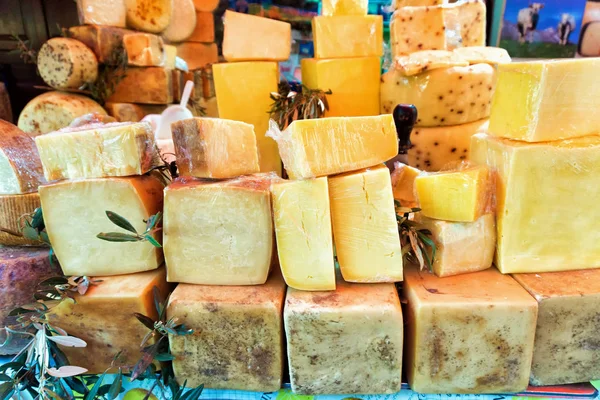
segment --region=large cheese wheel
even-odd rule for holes
[[[85,96],[74,94],[55,91],[45,93],[34,98],[27,104],[19,116],[18,127],[31,136],[35,136],[57,130],[68,126],[77,117],[90,113],[95,112],[106,115],[106,111],[97,103],[93,100]]]
[[[173,10],[173,0],[126,0],[127,18],[127,23],[129,27],[143,31],[154,33],[158,33],[164,31],[170,23]]]
[[[0,195],[0,227],[16,232],[21,232],[20,221],[22,216],[30,214],[37,208],[40,207],[40,201],[39,194],[36,192],[34,193],[11,195]],[[0,245],[14,246],[17,245],[27,245],[40,246],[40,242],[27,239],[23,237],[15,236],[5,232],[0,231]]]
[[[163,33],[163,37],[170,42],[180,42],[190,37],[194,31],[196,27],[197,18],[193,0],[173,0],[173,11],[169,25]]]
[[[57,89],[77,89],[89,82],[93,82],[97,79],[98,73],[98,62],[92,50],[77,40],[68,38],[52,38],[42,45],[38,55],[37,62],[38,70],[43,80],[50,86]]]

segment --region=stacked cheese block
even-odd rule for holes
[[[322,5],[322,16],[314,17],[312,23],[315,58],[303,59],[301,63],[303,84],[312,89],[331,90],[332,94],[327,96],[329,108],[324,116],[370,116],[379,114],[379,101],[381,62],[383,51],[383,18],[378,15],[368,15],[368,0],[325,0]]]

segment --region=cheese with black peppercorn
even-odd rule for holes
[[[59,37],[61,38],[52,38],[43,44],[38,54],[37,61],[38,70],[45,83],[56,89],[78,89],[86,83],[92,83],[97,79],[98,73],[98,62],[92,50],[78,40]]]

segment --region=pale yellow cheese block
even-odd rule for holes
[[[125,77],[117,84],[113,94],[106,100],[109,102],[132,103],[153,104],[169,104],[173,102],[173,91],[172,74],[170,70],[160,67],[131,67],[127,69]]]
[[[171,18],[167,27],[162,33],[162,35],[168,42],[180,42],[189,38],[195,30],[197,23],[195,8],[193,0],[172,0],[173,4]]]
[[[127,54],[129,65],[138,66],[160,66],[165,64],[166,55],[162,38],[156,35],[136,32],[137,33],[128,33],[123,36],[123,46]]]
[[[371,15],[359,16],[354,15],[350,16],[337,16],[333,17],[321,16],[314,17],[312,20],[312,29],[314,45],[314,57],[318,59],[340,58],[351,57],[379,57],[383,55],[383,17],[380,15]]]
[[[173,364],[176,379],[182,383],[187,380],[187,387],[195,387],[202,384],[207,388],[269,392],[273,392],[281,389],[283,368],[285,361],[282,315],[285,292],[285,284],[279,273],[272,273],[266,284],[255,286],[241,286],[225,288],[218,286],[179,284],[170,298],[166,318],[176,318],[188,328],[194,330],[194,334],[186,336],[170,336],[169,341],[171,352],[175,358]]]
[[[153,33],[159,33],[165,30],[169,25],[173,11],[174,5],[173,0],[125,0],[127,23],[128,27],[138,30]]]
[[[322,7],[321,11],[323,16],[341,16],[352,15],[363,16],[368,14],[368,0],[324,0],[322,3]]]
[[[16,232],[21,233],[22,218],[33,213],[36,208],[40,207],[40,200],[39,195],[36,191],[35,193],[4,195],[0,195],[0,227]],[[0,245],[9,246],[19,246],[24,245],[41,246],[44,244],[39,241],[30,240],[21,236],[15,236],[5,232],[0,232]]]
[[[79,19],[80,24],[85,25],[87,24],[102,25],[125,28],[126,26],[126,9],[124,0],[76,0]]]
[[[418,204],[414,188],[414,182],[416,178],[422,171],[399,162],[394,164],[394,169],[391,175],[391,179],[394,199],[398,201],[402,207],[417,208]]]
[[[282,273],[288,286],[301,290],[335,290],[335,270],[328,185],[326,177],[314,179],[295,181],[283,181],[276,183],[271,187],[274,217],[274,225],[276,234],[278,255]]]
[[[165,105],[150,105],[127,103],[115,103],[107,102],[104,106],[109,115],[115,118],[119,122],[140,122],[146,115],[153,114],[161,114],[167,106]]]
[[[60,37],[50,39],[43,44],[37,56],[37,67],[40,75],[46,84],[55,89],[78,89],[86,84],[94,83],[98,76],[98,62],[92,50],[79,41],[74,39]]]
[[[469,62],[464,58],[455,52],[444,50],[422,50],[406,55],[395,57],[392,68],[406,76],[410,76],[437,69],[459,66],[468,66]]]

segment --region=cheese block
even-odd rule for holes
[[[314,47],[314,57],[318,59],[340,58],[351,57],[379,57],[383,55],[383,17],[380,15],[367,15],[365,16],[338,16],[334,17],[320,16],[312,18],[312,27]]]
[[[410,6],[398,8],[393,14],[390,21],[390,40],[392,51],[392,56],[399,56],[422,50],[447,50],[447,41],[444,20],[444,8],[440,6],[429,7],[425,6],[415,7]]]
[[[51,243],[65,275],[78,275],[101,276],[127,274],[155,269],[161,265],[163,259],[161,251],[146,241],[138,242],[115,243],[102,240],[95,237],[101,232],[126,232],[107,219],[106,211],[112,211],[127,219],[139,233],[145,231],[148,218],[162,210],[162,183],[156,178],[149,176],[134,176],[136,177],[90,179],[66,181],[40,186],[39,191],[46,229]],[[160,234],[154,233],[154,238],[160,241]]]
[[[382,163],[396,156],[398,152],[398,148],[395,123],[390,114],[378,116],[362,117],[334,117],[321,119],[297,120],[293,122],[282,133],[274,125],[269,133],[278,144],[280,154],[287,172],[291,179],[302,179],[351,171]]]
[[[492,96],[494,92],[497,77],[495,68],[488,64],[483,63],[462,67],[454,67],[434,70],[413,76],[405,76],[400,72],[393,69],[382,75],[381,92],[381,113],[391,113],[397,104],[414,104],[419,111],[417,126],[439,126],[458,125],[472,122],[489,117],[490,113]]]
[[[113,65],[118,62],[118,55],[123,45],[123,36],[128,33],[136,33],[133,31],[112,26],[86,25],[69,27],[68,36],[83,43],[93,51],[97,58],[99,63]]]
[[[600,230],[595,222],[600,215],[595,198],[600,194],[600,187],[597,182],[600,171],[600,137],[596,136],[540,143],[530,143],[497,138],[481,134],[473,135],[471,147],[471,159],[475,162],[489,166],[496,174],[496,192],[498,239],[495,265],[504,273],[523,273],[600,268]],[[564,213],[565,209],[569,210],[567,218]]]
[[[89,374],[102,374],[111,363],[119,351],[122,365],[134,365],[140,358],[140,344],[149,330],[135,318],[134,313],[140,313],[154,320],[158,318],[153,299],[153,288],[156,286],[164,299],[170,289],[165,280],[165,272],[162,268],[154,271],[120,276],[101,277],[99,282],[90,286],[85,295],[75,295],[75,302],[68,299],[64,300],[47,314],[50,324],[62,328],[70,335],[84,340],[88,345],[84,348],[73,348],[62,346],[61,349],[73,364],[88,369]]]
[[[206,43],[184,42],[177,45],[177,56],[186,62],[189,70],[193,70],[205,67],[208,65],[214,64],[219,61],[217,44],[213,43]]]
[[[450,170],[437,173],[422,174],[415,179],[415,188],[422,215],[435,219],[460,222],[474,222],[489,209],[493,190],[489,169],[485,166],[475,166],[471,167],[461,165],[458,170]]]
[[[324,0],[322,4],[321,14],[325,16],[345,16],[349,15],[364,16],[368,14],[368,0]]]
[[[410,265],[405,270],[403,293],[407,301],[405,362],[407,378],[411,389],[420,393],[510,393],[523,391],[527,388],[533,351],[537,312],[537,303],[513,278],[500,274],[495,268],[464,275],[441,278]]]
[[[326,96],[329,110],[325,111],[324,117],[343,116],[364,116],[379,115],[379,99],[381,62],[379,57],[365,57],[361,58],[354,58],[319,60],[310,58],[302,59],[301,63],[303,84],[312,89],[331,90],[332,94]]]
[[[471,64],[485,63],[494,64],[503,64],[511,62],[511,57],[505,49],[496,47],[474,46],[469,47],[460,47],[453,50],[453,53],[459,56],[467,61]]]
[[[439,171],[448,167],[470,159],[470,151],[471,139],[474,134],[487,132],[489,120],[487,118],[473,122],[454,126],[432,127],[415,127],[412,132],[410,137],[412,146],[408,151],[408,164],[425,171]]]
[[[351,282],[395,282],[403,280],[403,267],[401,247],[389,169],[382,165],[365,170],[344,174],[329,178],[329,190],[333,231],[337,257],[344,280]]]
[[[274,175],[270,174],[260,174],[227,181],[213,182],[184,178],[169,185],[165,190],[164,225],[164,248],[169,282],[174,282],[211,285],[260,285],[266,281],[271,266],[273,250],[273,225],[271,213],[271,204],[269,188]]]
[[[109,115],[115,118],[117,122],[140,122],[146,115],[153,114],[161,114],[167,106],[165,105],[149,105],[126,103],[117,103],[107,102],[104,106]]]
[[[126,26],[126,8],[123,0],[76,0],[79,19],[80,24],[85,25],[91,24],[98,25],[104,25],[125,28]]]
[[[284,181],[274,184],[271,189],[272,195],[275,228],[279,261],[283,275],[288,286],[301,290],[335,290],[335,271],[330,208],[327,177],[317,179],[294,181]]]
[[[88,83],[92,83],[96,81],[98,74],[98,63],[96,57],[92,51],[82,43],[74,39],[58,37],[50,39],[42,45],[37,57],[37,67],[40,75],[46,84],[56,89],[77,89]]]
[[[375,394],[394,393],[400,390],[401,380],[403,337],[403,323],[402,312],[396,289],[393,284],[352,284],[339,280],[336,292],[311,292],[288,289],[284,310],[284,321],[287,340],[287,349],[292,391],[297,394],[315,395],[324,393],[351,394],[371,393]]]
[[[108,123],[110,124],[85,125],[78,128],[67,128],[48,134],[36,137],[36,143],[44,171],[45,176],[48,181],[64,179],[95,178],[117,176],[141,175],[147,172],[153,166],[154,148],[154,136],[149,123]]]
[[[600,356],[598,345],[597,315],[600,304],[600,287],[599,283],[600,269],[536,274],[515,274],[514,278],[537,300],[539,309],[530,380],[533,385],[559,385],[597,380],[600,376],[600,367],[597,361]]]
[[[170,42],[179,42],[187,39],[191,36],[195,29],[197,24],[196,14],[193,0],[172,0],[173,4],[171,18],[167,27],[162,33],[163,37]]]
[[[76,94],[54,91],[44,93],[32,99],[27,104],[21,112],[18,122],[18,127],[31,136],[35,136],[57,130],[66,127],[76,118],[91,113],[98,113],[106,116],[106,111],[95,101],[87,97]]]
[[[600,116],[597,112],[598,106],[597,94],[600,89],[600,81],[588,78],[596,73],[600,67],[600,58],[585,58],[571,60],[549,61],[517,62],[498,66],[498,84],[492,107],[492,115],[490,119],[490,133],[497,136],[532,142],[541,142],[595,134],[599,133]]]
[[[259,172],[258,154],[253,126],[242,122],[222,119],[208,118],[194,118],[172,123],[171,127],[180,176],[191,176],[203,178],[230,178]]]
[[[164,68],[174,70],[176,67],[177,51],[177,47],[173,45],[169,45],[165,44],[164,47],[165,55],[165,59]]]
[[[391,175],[391,178],[393,194],[394,199],[398,201],[402,207],[417,208],[418,204],[414,188],[414,182],[416,178],[422,171],[399,162],[394,164],[394,169]]]
[[[187,39],[187,41],[198,42],[215,42],[215,31],[214,16],[212,12],[195,12],[196,20],[196,24],[191,34]]]
[[[218,286],[203,286],[184,284],[179,284],[169,299],[166,318],[175,318],[187,328],[194,330],[194,334],[185,336],[170,336],[169,340],[175,376],[178,382],[187,381],[188,388],[202,385],[206,388],[268,392],[275,392],[281,388],[283,367],[285,362],[282,316],[285,291],[285,284],[280,274],[274,272],[264,285],[232,287],[226,290]]]
[[[201,12],[210,12],[215,11],[218,6],[220,1],[216,0],[193,0],[196,11]]]
[[[265,135],[269,127],[269,113],[272,103],[270,93],[278,91],[279,75],[278,63],[273,62],[242,62],[238,63],[224,63],[213,65],[214,84],[217,97],[218,111],[220,118],[242,121],[253,125],[256,136],[259,155],[260,172],[275,172],[281,176],[281,161],[276,143]],[[247,79],[251,75],[254,79]]]
[[[160,66],[165,64],[165,54],[163,40],[158,36],[150,34],[135,32],[137,33],[128,33],[123,36],[123,46],[127,54],[128,62],[129,65],[145,67],[143,66]]]
[[[482,46],[486,46],[486,5],[484,0],[463,0],[458,2],[444,6],[444,10],[445,30],[447,39],[448,49],[459,47]]]
[[[434,6],[448,3],[448,0],[392,0],[392,10],[396,10],[403,7],[412,6]]]
[[[33,302],[33,296],[36,290],[37,284],[44,280],[52,277],[61,276],[60,267],[55,263],[51,265],[49,248],[0,247],[0,299],[0,326],[17,325],[17,318],[7,315],[14,309]],[[11,344],[0,347],[0,355],[15,354],[20,351],[31,341],[31,337],[26,337],[15,335]],[[0,330],[0,343],[4,342],[6,338],[5,330]]]
[[[13,122],[12,107],[11,108],[10,97],[6,85],[2,82],[0,82],[0,119],[4,120],[11,123]]]
[[[0,120],[0,195],[6,195],[28,193],[37,191],[37,187],[41,184],[45,182],[39,156],[33,139],[14,125],[6,121]]]
[[[127,23],[128,27],[138,30],[153,33],[159,33],[165,30],[171,21],[171,17],[173,12],[174,4],[173,0],[125,0]]]
[[[171,71],[160,67],[152,67],[140,68],[132,67],[127,69],[125,77],[117,84],[113,93],[107,100],[108,102],[127,103],[164,104],[173,103],[172,75]]]
[[[22,224],[22,218],[33,213],[36,208],[40,207],[40,201],[38,193],[28,193],[26,194],[0,195],[0,227],[15,232],[21,232]],[[39,241],[30,240],[21,236],[17,236],[1,231],[0,232],[0,245],[9,246],[26,245],[39,246],[43,244]]]
[[[447,68],[458,66],[464,67],[470,64],[467,60],[456,52],[454,52],[443,50],[424,50],[412,53],[408,55],[399,56],[395,58],[392,67],[394,69],[406,76],[411,76],[436,69]]]

